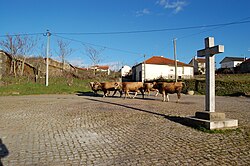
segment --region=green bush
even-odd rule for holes
[[[248,80],[242,81],[244,80],[236,80],[238,81],[232,80],[228,80],[228,79],[224,81],[222,80],[216,80],[215,85],[216,83],[215,90],[216,95],[221,96],[239,96],[244,95],[249,92],[250,92],[250,81]],[[193,79],[191,80],[184,80],[187,86],[187,90],[193,90],[197,93],[195,94],[200,94],[204,95],[205,94],[205,90],[206,84],[204,78],[203,80],[199,79]]]

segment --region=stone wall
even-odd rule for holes
[[[46,69],[46,59],[44,58],[32,57],[34,58],[27,58],[25,61],[24,66],[24,70],[23,75],[34,77],[37,75],[40,77],[45,77]],[[15,74],[12,72],[11,71],[11,66],[13,57],[9,54],[1,50],[0,51],[0,79],[5,75]],[[62,63],[57,61],[50,58],[49,59],[49,75],[58,76],[62,76],[64,72],[62,68],[63,67]],[[21,74],[21,70],[23,61],[23,59],[15,59],[15,64],[16,74],[19,75]],[[75,68],[74,67],[69,65],[70,64],[65,64],[64,70],[68,72],[74,72],[75,70]]]
[[[11,59],[12,59],[11,55],[8,54],[0,50],[0,78],[1,80],[2,76],[8,74],[8,73],[10,70]]]

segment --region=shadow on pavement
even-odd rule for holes
[[[137,111],[143,112],[155,115],[160,116],[174,122],[187,126],[189,126],[187,122],[186,123],[186,119],[185,117],[175,116],[167,115],[160,113],[154,112],[147,110],[133,107],[125,105],[112,102],[99,100],[97,99],[88,99],[88,98],[85,100],[89,100],[99,102],[115,105],[122,107],[131,109]]]
[[[96,94],[90,91],[88,92],[77,91],[76,94],[78,96],[86,96],[99,97],[103,97],[103,94]],[[154,100],[156,99],[146,98],[147,97],[143,98],[142,99],[141,94],[139,94],[137,95],[141,97],[136,97],[135,99],[150,100]],[[114,96],[112,95],[106,97],[119,98],[124,98],[124,94],[123,93],[122,97],[118,96]],[[129,98],[128,96],[127,98]]]
[[[78,91],[76,93],[77,96],[91,96],[100,97],[104,96],[100,94],[93,94],[95,93],[88,91],[90,92],[86,92]]]

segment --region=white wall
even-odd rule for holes
[[[146,64],[146,80],[150,80],[160,78],[158,77],[162,77],[167,79],[168,77],[169,70],[169,66],[165,65],[158,65],[150,64]]]
[[[232,68],[237,66],[237,65],[242,63],[242,61],[231,61],[229,62],[225,62],[221,63],[221,68]]]
[[[231,62],[225,62],[221,63],[221,68],[230,68],[234,67],[234,65],[233,61],[229,61]]]
[[[234,61],[234,67],[235,67],[242,63],[242,61]]]
[[[157,79],[161,77],[165,79],[174,79],[175,77],[175,67],[173,66],[164,65],[146,64],[146,80],[150,80]],[[192,78],[193,76],[193,67],[185,66],[183,67],[178,67],[177,70],[177,78]],[[144,70],[142,72],[142,76],[144,79],[144,75],[143,74]],[[139,74],[136,75],[139,77]],[[139,79],[138,77],[137,82]],[[144,66],[144,64],[141,65]],[[144,68],[144,67],[142,68],[143,70]]]

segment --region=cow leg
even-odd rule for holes
[[[120,89],[119,94],[120,92],[120,97],[122,97],[122,91]]]
[[[169,94],[168,93],[166,94],[167,98],[167,102],[169,102]]]
[[[177,98],[178,98],[176,102],[177,103],[178,103],[181,97],[181,94],[179,93],[177,93]]]
[[[116,94],[117,90],[115,90],[112,96],[114,96]]]
[[[129,91],[125,91],[125,95],[124,99],[128,98],[127,97],[128,95],[131,99],[130,93],[129,95]]]
[[[161,101],[165,102],[166,101],[165,96],[165,91],[163,91],[162,94],[163,100]]]
[[[135,96],[134,94],[133,99],[137,96],[138,92],[135,92]]]
[[[107,90],[103,90],[104,93],[103,98],[107,96],[108,95],[108,91]]]
[[[159,90],[157,88],[156,91],[155,97],[158,96],[159,92]]]
[[[127,93],[130,99],[131,98],[132,98],[130,94],[129,95],[129,91],[127,91]]]
[[[127,91],[124,91],[125,95],[124,94],[124,99],[128,98],[127,97]]]
[[[143,89],[140,89],[140,91],[142,95],[143,99],[144,97],[144,93]],[[150,92],[149,90],[149,94],[150,96]]]

